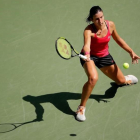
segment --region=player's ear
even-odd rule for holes
[[[90,18],[90,21],[93,22],[93,18]]]

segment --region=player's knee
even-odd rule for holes
[[[88,78],[88,82],[91,86],[95,86],[95,85],[98,80],[98,76],[89,76]]]

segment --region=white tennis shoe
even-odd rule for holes
[[[85,121],[86,120],[85,113],[86,108],[83,106],[78,106],[76,114],[77,114],[76,117],[77,120],[80,121]]]
[[[126,77],[125,75],[126,83],[132,85],[130,84],[134,84],[138,83],[138,79],[133,75],[127,75]]]

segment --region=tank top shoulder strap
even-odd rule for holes
[[[106,22],[109,34],[110,34],[110,30],[109,21],[107,20],[104,21]]]

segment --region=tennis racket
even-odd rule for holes
[[[59,56],[62,57],[62,58],[67,60],[73,57],[78,56],[83,59],[87,59],[87,57],[83,55],[78,53],[73,47],[68,40],[63,37],[59,37],[56,41],[55,44],[56,50]]]

